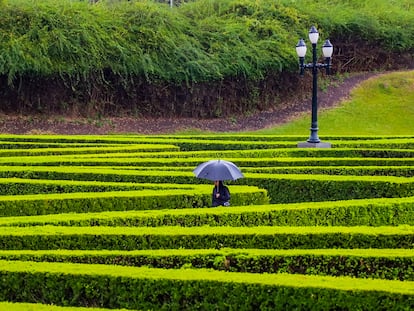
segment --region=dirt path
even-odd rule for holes
[[[281,124],[287,121],[293,116],[301,112],[310,112],[311,106],[310,99],[307,100],[294,103],[287,109],[282,111],[264,111],[248,117],[235,118],[229,119],[220,118],[216,119],[202,119],[181,118],[177,119],[167,118],[147,119],[149,118],[114,118],[98,120],[84,119],[70,119],[62,117],[22,116],[0,115],[0,133],[19,134],[108,134],[123,133],[156,134],[174,133],[178,131],[192,130],[225,132],[234,131],[249,131],[261,129]],[[364,80],[376,75],[376,73],[362,73],[347,78],[338,85],[329,86],[326,91],[318,93],[318,107],[323,108],[328,108],[333,106],[349,96],[350,91],[356,86]]]

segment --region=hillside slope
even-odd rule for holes
[[[250,116],[235,116],[231,118],[198,119],[186,118],[160,118],[152,119],[129,116],[113,118],[83,118],[74,116],[16,115],[0,115],[0,133],[19,134],[104,134],[124,133],[145,134],[160,134],[190,131],[232,132],[257,130],[284,123],[299,113],[311,110],[311,99],[307,99],[289,103],[284,111],[263,111]],[[351,76],[338,83],[332,84],[318,94],[319,108],[328,108],[334,106],[349,95],[350,91],[362,81],[379,73],[359,73]]]

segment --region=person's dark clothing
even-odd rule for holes
[[[214,186],[212,196],[212,206],[215,207],[222,205],[225,206],[229,206],[230,204],[230,193],[228,187],[226,186],[220,181],[218,187]],[[216,195],[218,192],[220,195],[217,199]]]

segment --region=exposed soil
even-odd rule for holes
[[[97,119],[79,118],[68,118],[64,116],[44,116],[0,115],[0,133],[19,134],[113,134],[117,133],[156,134],[163,134],[198,130],[203,131],[226,132],[251,131],[266,128],[285,123],[299,113],[311,111],[311,98],[308,99],[290,103],[284,110],[262,111],[250,116],[238,116],[230,118],[203,119],[181,118],[158,118],[154,119],[146,118],[121,117]],[[326,90],[318,92],[318,108],[323,109],[332,107],[348,97],[352,89],[364,80],[365,80],[379,73],[361,73],[350,76],[339,83],[328,86]]]

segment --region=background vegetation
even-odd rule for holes
[[[294,47],[301,36],[307,40],[307,31],[314,24],[321,34],[321,39],[329,38],[334,45],[334,70],[337,74],[354,71],[391,69],[411,67],[414,42],[413,10],[414,0],[397,1],[375,0],[351,1],[237,0],[200,0],[187,2],[181,1],[172,8],[165,2],[141,0],[129,1],[101,1],[97,2],[66,0],[2,0],[0,4],[0,75],[1,109],[6,112],[47,112],[92,114],[127,114],[208,117],[217,117],[283,105],[290,98],[307,93],[308,81],[299,81],[297,74],[297,59]]]

